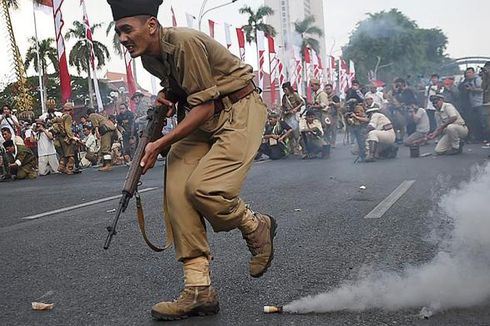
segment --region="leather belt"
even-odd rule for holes
[[[215,109],[215,114],[220,113],[223,109],[224,111],[225,107],[222,100],[223,98],[228,97],[228,98],[232,104],[236,103],[256,90],[256,89],[255,85],[251,82],[249,82],[246,86],[236,91],[221,97],[215,100],[214,99]]]

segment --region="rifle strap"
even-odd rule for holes
[[[152,244],[148,238],[146,233],[145,226],[144,212],[143,209],[140,196],[138,192],[136,190],[135,195],[137,211],[137,215],[139,227],[145,242],[150,248],[156,252],[161,252],[165,250],[167,248],[160,248]]]

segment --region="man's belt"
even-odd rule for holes
[[[255,85],[251,82],[249,82],[246,86],[236,91],[221,97],[215,100],[214,99],[215,109],[215,114],[220,113],[223,109],[224,111],[225,107],[222,100],[226,97],[230,100],[231,104],[235,104],[236,103],[256,90],[256,89]]]

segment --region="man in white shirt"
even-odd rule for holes
[[[428,135],[428,139],[433,139],[442,134],[443,135],[437,144],[435,152],[440,155],[456,155],[462,153],[463,142],[461,138],[465,138],[468,134],[468,129],[464,120],[456,109],[452,104],[444,102],[444,96],[439,94],[431,97],[430,99],[437,111],[436,113],[440,122],[440,124],[434,132]]]
[[[93,128],[89,125],[84,125],[83,129],[83,133],[85,137],[82,141],[85,148],[85,155],[82,154],[82,158],[81,163],[83,167],[89,167],[96,164],[98,160],[98,155],[99,147],[97,139],[93,133]]]
[[[419,145],[426,142],[427,136],[430,130],[430,125],[429,118],[427,114],[425,109],[419,108],[416,106],[412,106],[408,111],[409,119],[415,123],[415,131],[411,135],[406,138],[404,142],[405,146]]]
[[[39,164],[38,162],[39,175],[43,176],[52,173],[57,173],[59,165],[58,159],[56,154],[56,150],[54,144],[54,136],[51,131],[45,128],[45,121],[37,118],[36,123],[36,128],[35,133],[32,133],[31,137],[31,141],[37,142],[38,158]]]
[[[9,106],[5,104],[2,108],[2,111],[0,115],[0,129],[7,128],[9,128],[12,135],[16,135],[16,129],[20,129],[21,127],[16,116],[12,114],[10,106]],[[7,139],[4,139],[0,134],[0,145],[4,144],[2,143]]]
[[[368,131],[367,138],[366,142],[368,151],[368,155],[365,160],[365,162],[372,162],[376,161],[376,156],[378,144],[392,145],[395,143],[396,135],[391,121],[384,115],[380,113],[380,109],[376,107],[373,107],[366,110],[366,114],[367,114],[370,120],[368,126]],[[394,158],[396,155],[397,147],[393,146]]]

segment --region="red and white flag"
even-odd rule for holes
[[[134,77],[132,69],[132,65],[133,59],[130,55],[126,48],[124,46],[124,55],[126,70],[127,79],[128,91],[129,98],[132,98],[135,93],[137,89],[136,83]],[[130,102],[130,108],[132,112],[136,112],[137,105],[136,104],[132,99]]]
[[[227,23],[224,24],[225,32],[225,36],[226,44],[228,49],[230,48],[232,44],[231,35],[230,31],[231,25]]]
[[[328,56],[327,69],[327,79],[328,83],[331,83],[333,87],[333,90],[336,91],[338,87],[337,73],[337,69],[336,60],[334,56]]]
[[[306,91],[307,99],[308,102],[311,102],[312,98],[311,88],[310,84],[310,80],[312,77],[311,52],[310,48],[306,47],[305,47],[304,51],[305,71],[306,87],[307,87]]]
[[[356,79],[355,69],[355,65],[353,61],[351,59],[349,62],[349,78],[348,76],[349,81],[348,86],[349,88],[352,87],[352,81]]]
[[[256,34],[256,38],[258,57],[258,87],[263,90],[264,90],[264,79],[265,71],[264,73],[265,53],[265,35],[263,31],[257,31]]]
[[[173,8],[172,6],[170,7],[172,18],[172,25],[173,27],[177,27],[177,23],[175,13]]]
[[[214,21],[209,19],[208,21],[209,27],[209,36],[213,38],[215,38],[215,23]]]
[[[66,103],[71,96],[71,78],[68,70],[68,66],[66,58],[66,51],[64,41],[62,34],[62,30],[64,23],[62,16],[61,7],[64,1],[65,0],[53,0],[53,15],[55,28],[55,32],[57,44],[57,49],[59,65],[60,82],[61,90],[61,94],[62,104]]]
[[[186,13],[186,15],[187,27],[192,28],[194,28],[194,22],[196,18],[195,16],[189,13]]]
[[[239,51],[241,61],[245,61],[245,36],[243,30],[240,28],[236,28],[237,38],[238,39]]]
[[[346,62],[343,58],[339,58],[339,91],[344,94],[348,87],[348,78],[349,80],[348,70],[349,68]]]
[[[50,16],[53,12],[53,0],[39,0],[33,2],[34,4],[35,9],[41,11],[46,14]]]
[[[275,48],[275,44],[273,36],[267,36],[268,42],[269,57],[270,81],[270,85],[271,103],[275,105],[276,97],[276,89],[277,83],[279,79],[279,62]]]
[[[92,32],[89,21],[84,0],[80,0],[80,4],[82,8],[83,16],[83,21],[85,28],[85,34],[87,42],[89,46],[90,56],[90,66],[93,83],[97,102],[98,110],[100,112],[104,110],[103,105],[100,93],[96,72],[95,53],[94,55],[93,41]]]
[[[293,88],[295,88],[300,95],[303,95],[303,90],[302,86],[303,76],[302,77],[303,71],[303,67],[301,55],[301,51],[300,47],[296,46],[293,46],[294,66],[294,72],[291,76],[295,78],[292,81]]]

